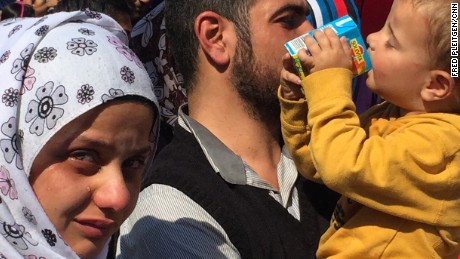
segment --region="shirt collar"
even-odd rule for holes
[[[285,208],[291,198],[293,188],[295,190],[295,183],[298,176],[297,170],[295,165],[285,146],[282,150],[280,161],[277,168],[280,191],[275,191],[273,187],[265,181],[254,171],[238,156],[232,151],[213,134],[201,124],[188,115],[188,106],[185,104],[179,108],[178,115],[178,121],[179,125],[189,132],[193,134],[199,143],[204,153],[215,172],[220,174],[225,181],[232,184],[244,185],[248,185],[279,193],[281,202]]]
[[[213,134],[201,124],[189,116],[187,115],[188,111],[188,106],[185,104],[179,108],[179,124],[185,129],[193,134],[196,138],[216,173],[219,173],[224,180],[232,184],[246,185],[247,179],[245,169],[245,165],[242,159],[233,152]]]

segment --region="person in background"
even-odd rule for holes
[[[43,16],[45,15],[53,12],[55,6],[58,4],[59,0],[23,0],[24,2],[33,6],[37,17]]]
[[[35,15],[35,11],[32,5],[26,4],[23,2],[18,1],[7,5],[2,8],[1,7],[0,20],[4,20],[12,18],[17,18],[17,17],[21,18],[26,17],[34,17]]]
[[[25,4],[30,5],[34,8],[35,14],[35,16],[42,16],[48,13],[52,12],[53,8],[59,1],[60,0],[16,0],[18,1],[12,0],[0,0],[0,9],[1,9],[10,4],[16,2],[21,2]],[[1,10],[0,13],[1,15]]]
[[[329,230],[322,236],[317,254],[318,258],[456,258],[460,251],[460,80],[451,73],[451,3],[459,4],[459,0],[395,0],[383,28],[367,37],[368,49],[373,68],[368,74],[367,85],[371,90],[384,98],[385,102],[369,109],[359,117],[351,97],[351,86],[352,78],[350,49],[343,37],[339,39],[332,29],[314,33],[315,39],[307,37],[305,41],[311,56],[304,51],[299,51],[299,58],[309,75],[301,81],[290,63],[290,58],[285,56],[285,68],[282,72],[279,96],[282,108],[281,119],[284,140],[300,172],[309,179],[322,182],[343,195],[338,202]]]
[[[0,0],[0,9],[7,5],[11,3],[13,3],[16,1],[14,0]]]
[[[106,15],[80,11],[68,13],[63,12],[38,18],[28,18],[0,22],[0,73],[2,77],[0,84],[0,201],[0,258],[106,258],[109,239],[134,208],[139,193],[142,175],[146,167],[151,165],[158,134],[159,113],[156,98],[152,90],[150,79],[139,60],[126,45],[127,38],[121,27]]]
[[[147,70],[154,86],[156,95],[159,100],[161,112],[161,131],[159,140],[158,151],[171,141],[173,134],[173,128],[177,121],[178,108],[187,101],[186,91],[184,86],[183,78],[177,66],[172,53],[170,43],[166,34],[166,29],[164,21],[164,13],[165,1],[160,1],[152,10],[135,24],[130,36],[130,46],[143,63]]]
[[[133,23],[135,23],[140,19],[146,15],[151,9],[151,7],[161,1],[162,0],[129,0],[133,3],[135,12],[133,17]]]
[[[93,12],[104,13],[116,20],[123,28],[128,35],[129,35],[133,27],[131,22],[132,18],[135,14],[135,7],[131,0],[60,0],[58,4],[54,8],[54,12],[66,11],[66,12],[82,10],[87,10]]]

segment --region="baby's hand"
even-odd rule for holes
[[[351,70],[352,66],[352,61],[351,50],[347,42],[345,37],[339,38],[335,32],[331,28],[327,28],[323,31],[315,31],[314,34],[315,40],[310,36],[306,36],[304,40],[307,47],[311,55],[310,57],[305,51],[299,51],[298,57],[305,69],[310,74],[328,68],[340,68],[338,67],[346,68]]]
[[[280,79],[281,88],[282,96],[287,99],[292,100],[298,100],[304,97],[304,95],[301,89],[301,80],[297,73],[296,69],[294,68],[291,56],[288,54],[283,55],[283,68],[281,72]]]

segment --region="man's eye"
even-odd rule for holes
[[[293,29],[299,27],[304,21],[305,23],[306,18],[305,16],[301,16],[296,14],[291,14],[293,15],[287,15],[280,18],[278,20],[283,26],[284,28],[289,29]]]

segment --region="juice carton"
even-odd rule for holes
[[[345,36],[350,46],[351,46],[353,62],[352,69],[353,75],[356,76],[369,71],[372,67],[365,43],[356,24],[350,16],[346,15],[323,26],[317,29],[322,31],[326,28],[332,28],[336,32],[339,37]],[[302,80],[305,76],[301,63],[297,56],[298,51],[303,48],[307,49],[304,39],[307,34],[313,36],[313,30],[287,42],[284,45],[293,59],[295,66]]]

